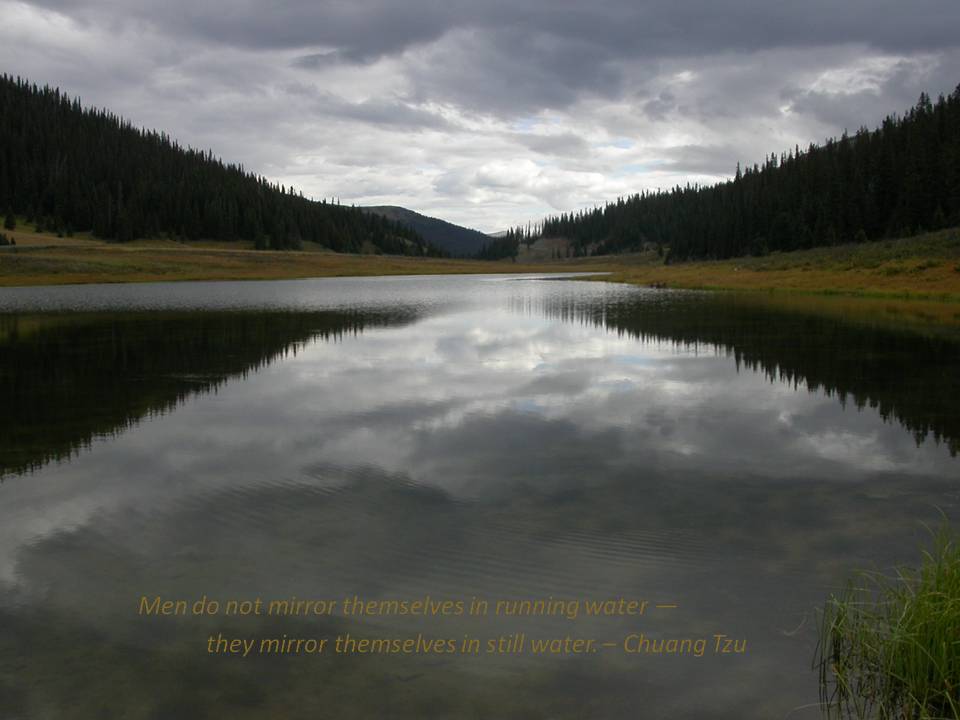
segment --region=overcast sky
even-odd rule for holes
[[[0,2],[0,71],[57,86],[91,104],[112,109],[139,125],[164,130],[183,143],[205,149],[317,198],[338,196],[344,204],[396,204],[489,232],[657,186],[689,181],[710,182],[732,175],[737,162],[761,162],[767,155],[879,121],[914,104],[920,92],[948,93],[960,83],[960,3],[955,0],[725,0],[530,0],[389,0],[242,2],[182,0],[53,0]]]

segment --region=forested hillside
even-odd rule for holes
[[[708,187],[689,186],[661,192],[639,194],[593,210],[545,219],[541,234],[548,237],[564,237],[572,241],[576,255],[614,253],[639,249],[648,244],[669,248],[669,259],[722,258],[897,236],[901,237],[960,224],[960,86],[934,104],[926,94],[903,116],[888,116],[877,130],[860,129],[856,134],[771,156],[761,165],[738,169],[733,180]]]
[[[531,237],[529,233],[525,234],[523,229],[518,227],[509,229],[496,237],[489,237],[486,242],[477,253],[476,258],[484,260],[499,260],[509,257],[515,260],[518,254],[520,241]]]
[[[182,147],[163,133],[139,129],[108,111],[85,108],[56,89],[34,85],[5,75],[0,76],[0,212],[9,217],[21,216],[47,230],[62,232],[90,231],[101,238],[125,241],[140,237],[166,236],[181,239],[247,240],[259,248],[289,249],[310,240],[342,253],[375,249],[387,253],[415,255],[440,254],[413,230],[385,218],[340,205],[308,200],[290,188],[276,185],[238,165],[227,164],[205,152]]]
[[[454,257],[470,257],[475,255],[484,245],[489,240],[488,236],[476,230],[451,223],[444,220],[424,215],[403,207],[393,206],[368,206],[360,208],[364,211],[377,214],[400,223],[416,231],[424,240]]]

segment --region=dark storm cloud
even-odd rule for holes
[[[667,118],[668,113],[676,109],[676,99],[672,92],[668,90],[664,90],[656,97],[644,103],[643,108],[644,113],[653,120],[663,120]]]
[[[319,49],[299,55],[293,62],[303,68],[366,63],[460,32],[456,43],[441,44],[413,78],[425,96],[448,99],[471,107],[519,102],[526,106],[565,107],[587,92],[612,97],[622,89],[622,62],[701,57],[724,52],[749,53],[768,49],[860,44],[891,52],[930,51],[957,45],[956,28],[960,26],[960,4],[949,0],[923,0],[909,4],[869,1],[792,3],[746,0],[727,3],[612,0],[586,5],[581,2],[437,2],[433,0],[344,2],[224,3],[118,3],[105,0],[80,2],[42,1],[34,3],[89,23],[144,23],[164,32],[245,49]],[[669,96],[649,102],[644,110],[657,115],[662,103],[673,99]]]
[[[917,88],[914,63],[907,59],[899,60],[877,80],[877,87],[863,89],[853,93],[842,93],[796,87],[786,90],[783,95],[791,104],[794,111],[816,117],[829,126],[846,129],[852,132],[865,125],[869,128],[881,118],[894,113],[899,113],[915,103],[921,90],[929,92],[948,92],[960,83],[960,44],[946,51],[930,69],[927,86]]]
[[[581,157],[589,151],[589,145],[583,138],[571,133],[564,133],[552,135],[539,135],[520,133],[513,133],[508,136],[513,141],[523,145],[539,154],[569,157]]]
[[[288,1],[266,5],[250,1],[197,3],[180,0],[165,3],[143,2],[40,0],[30,3],[82,19],[129,18],[231,45],[260,48],[298,48],[325,45],[341,50],[345,57],[359,59],[394,54],[416,44],[432,41],[454,28],[485,28],[528,34],[539,32],[563,38],[575,38],[607,49],[610,57],[636,56],[658,57],[768,48],[857,42],[895,51],[938,48],[956,44],[956,29],[960,23],[960,6],[951,0],[917,0],[908,6],[896,0],[852,0],[842,3],[822,0],[800,3],[741,0],[721,3],[699,0],[695,2],[611,0],[587,4],[576,0],[537,0],[533,2],[412,0],[402,3],[385,0],[352,0],[348,2]]]
[[[426,129],[435,129],[447,127],[448,123],[441,117],[416,107],[395,97],[376,97],[358,102],[350,102],[334,94],[303,84],[289,84],[284,88],[289,95],[303,97],[309,104],[311,111],[317,114],[347,120],[355,120],[376,126],[393,126],[409,130]]]
[[[664,167],[674,171],[708,175],[726,176],[734,173],[735,168],[730,166],[730,158],[738,157],[736,148],[724,145],[714,146],[692,145],[686,145],[669,148],[665,151]]]
[[[414,86],[419,99],[442,98],[474,111],[494,112],[506,115],[520,115],[544,108],[563,108],[575,104],[583,95],[615,99],[622,91],[625,79],[623,69],[615,65],[611,49],[588,39],[547,33],[534,28],[509,27],[500,29],[456,33],[433,46],[413,68]]]

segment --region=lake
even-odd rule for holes
[[[916,563],[933,527],[960,517],[960,336],[957,310],[935,318],[896,302],[664,291],[562,277],[434,276],[0,289],[0,716],[96,718],[818,718],[817,609],[858,570]],[[325,652],[233,653],[231,641],[329,639]],[[144,615],[143,598],[188,601],[188,612]],[[289,614],[268,616],[250,611],[257,600],[287,599]],[[232,612],[193,614],[196,601],[237,602]],[[296,615],[297,600],[351,604],[349,617],[314,604]],[[392,641],[373,653],[342,639]],[[609,601],[610,614],[586,612],[587,601]],[[442,638],[465,653],[432,648]],[[533,640],[558,642],[536,654]],[[337,636],[351,653],[332,651]]]

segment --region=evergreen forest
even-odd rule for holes
[[[238,165],[225,163],[211,153],[183,147],[164,133],[141,129],[106,110],[84,108],[79,100],[50,87],[41,87],[3,74],[0,78],[0,209],[10,230],[20,217],[43,231],[62,233],[89,232],[100,238],[122,242],[140,238],[164,237],[180,240],[249,241],[258,249],[298,249],[308,241],[341,253],[374,252],[408,255],[442,255],[413,229],[383,217],[332,202],[309,200],[292,188],[276,184]]]

